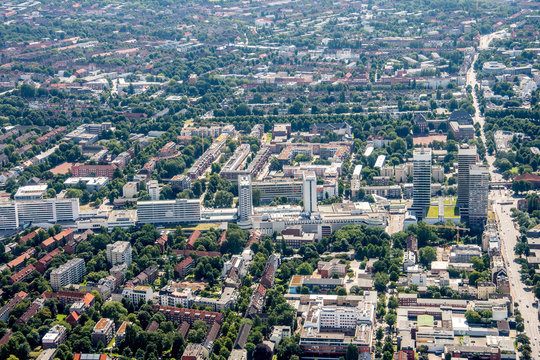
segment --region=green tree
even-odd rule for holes
[[[347,290],[343,287],[337,287],[335,291],[338,296],[346,296],[347,294]]]
[[[303,262],[297,269],[297,273],[300,275],[310,275],[313,273],[313,269],[309,262]]]
[[[359,351],[357,345],[353,344],[349,344],[347,348],[345,359],[348,360],[358,360],[359,355]]]
[[[420,261],[423,265],[428,266],[433,261],[437,259],[437,255],[435,249],[429,246],[428,246],[421,248],[419,252]]]
[[[396,314],[392,313],[387,313],[384,318],[385,322],[390,326],[393,326],[396,322],[397,317]]]
[[[232,207],[233,199],[233,194],[227,191],[225,191],[219,190],[221,191],[217,191],[216,196],[215,194],[214,204],[216,208],[227,208]]]
[[[481,315],[475,311],[473,310],[467,310],[465,313],[465,317],[469,323],[480,323],[481,321]]]
[[[293,103],[289,109],[289,113],[294,115],[298,115],[303,113],[304,111],[304,107],[303,103],[297,100],[293,102]]]
[[[519,194],[520,193],[524,192],[528,192],[532,187],[531,182],[524,180],[519,180],[512,183],[512,190]]]
[[[115,301],[109,301],[104,304],[101,308],[101,315],[106,318],[112,319],[117,323],[122,319],[127,316],[128,312],[126,308],[122,304],[121,302]]]

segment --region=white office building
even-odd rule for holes
[[[316,176],[314,172],[305,172],[303,175],[303,199],[304,211],[310,214],[316,212],[318,208],[317,205],[317,180]]]
[[[249,222],[250,218],[253,214],[252,188],[251,181],[251,177],[248,173],[244,175],[238,175],[238,198],[239,196],[238,205],[238,222]]]
[[[79,198],[72,199],[68,198],[57,198],[55,199],[31,200],[0,203],[0,229],[14,229],[27,224],[50,223],[52,224],[64,221],[76,221],[79,217]]]
[[[374,305],[368,302],[364,302],[355,307],[331,306],[321,306],[319,305],[316,311],[318,314],[318,321],[317,326],[319,331],[326,329],[355,329],[357,325],[364,324],[373,324],[374,318]]]
[[[6,230],[15,229],[19,227],[19,223],[18,219],[17,208],[14,203],[10,202],[0,203],[0,230]]]
[[[79,258],[75,258],[70,260],[56,269],[53,270],[50,275],[50,280],[51,286],[54,291],[58,291],[63,287],[67,286],[71,284],[76,284],[80,283],[83,278],[85,274],[85,263],[83,259]]]
[[[42,200],[47,192],[47,184],[39,185],[23,186],[19,187],[14,197],[15,200]]]
[[[113,244],[107,244],[106,251],[107,261],[113,266],[121,264],[125,264],[129,267],[132,261],[132,249],[131,244],[127,241],[118,241]]]
[[[177,200],[149,201],[137,201],[137,211],[138,221],[143,224],[176,223],[190,223],[199,222],[201,217],[201,205],[199,200],[175,199]]]

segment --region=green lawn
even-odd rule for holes
[[[455,197],[451,198],[445,198],[444,201],[444,205],[455,205],[457,201],[457,198],[453,198]]]
[[[458,218],[459,216],[459,209],[456,205],[455,207],[445,206],[444,210],[445,218]]]
[[[63,321],[67,316],[62,314],[58,314],[57,316],[56,314],[56,320],[61,321]]]
[[[427,214],[427,218],[438,218],[439,213],[438,212],[438,206],[430,206],[428,211]]]

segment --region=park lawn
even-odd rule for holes
[[[63,321],[67,316],[62,314],[58,314],[57,316],[56,314],[56,320],[61,321]]]

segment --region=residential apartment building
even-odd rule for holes
[[[80,283],[83,278],[85,274],[85,263],[83,259],[79,258],[75,258],[70,260],[56,269],[51,272],[50,277],[51,286],[54,291],[58,291],[63,287],[71,284],[75,284]]]
[[[131,301],[135,305],[139,304],[141,301],[145,303],[153,299],[154,295],[151,286],[137,286],[135,287],[126,287],[122,292],[122,296],[127,299]]]
[[[159,301],[162,306],[178,307],[180,305],[185,308],[190,308],[192,304],[195,297],[191,289],[189,288],[184,288],[182,289],[173,287],[168,285],[163,288],[159,291]]]
[[[71,167],[72,177],[106,177],[110,179],[114,178],[114,172],[117,168],[114,164],[98,165],[80,164],[76,164]]]
[[[131,244],[127,241],[118,241],[113,244],[107,244],[106,251],[107,261],[113,266],[120,264],[125,264],[129,267],[132,261],[132,249]]]
[[[193,303],[199,306],[210,307],[214,311],[224,311],[229,309],[233,307],[236,302],[238,298],[238,293],[236,289],[232,287],[225,287],[222,292],[221,297],[218,299],[198,296],[194,299]]]
[[[67,329],[63,326],[57,324],[50,329],[42,338],[42,345],[43,349],[56,348],[63,343],[64,343],[67,338]]]
[[[101,318],[96,324],[91,335],[92,344],[95,346],[100,342],[106,346],[110,343],[114,335],[115,328],[114,321],[110,319],[106,318]]]
[[[171,307],[167,306],[153,305],[153,309],[154,313],[160,312],[165,315],[166,319],[180,324],[184,321],[191,325],[197,320],[201,320],[205,322],[210,325],[212,325],[215,323],[221,324],[223,321],[223,315],[222,313],[199,310]]]
[[[17,305],[23,301],[28,295],[28,294],[22,291],[20,291],[20,292],[14,295],[12,299],[7,302],[1,309],[0,307],[0,320],[6,323],[7,323],[9,316],[9,315],[16,305]]]

